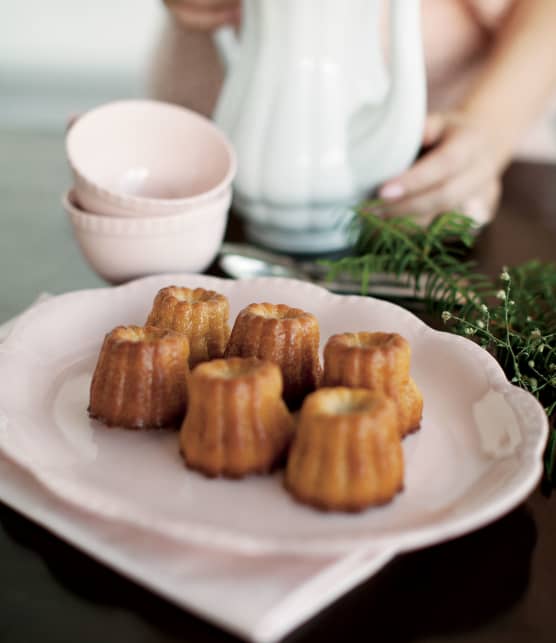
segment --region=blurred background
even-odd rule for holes
[[[61,196],[71,185],[64,148],[64,135],[69,118],[100,104],[120,98],[144,96],[148,93],[150,67],[168,14],[161,0],[0,0],[0,280],[12,285],[10,299],[0,298],[0,322],[23,309],[43,290],[54,292],[104,285],[84,261],[76,244],[60,203]],[[556,120],[546,122],[531,139],[533,144],[528,151],[528,159],[554,161],[556,157]]]
[[[63,130],[69,115],[77,113],[102,102],[118,98],[144,95],[149,62],[165,16],[163,5],[159,0],[94,0],[90,2],[71,0],[26,0],[22,2],[0,1],[2,19],[0,23],[0,127],[5,130],[28,128],[46,130]]]
[[[11,296],[0,298],[0,323],[14,315],[30,304],[41,291],[62,292],[71,289],[105,285],[85,262],[74,239],[60,201],[61,195],[71,184],[64,148],[64,134],[69,117],[109,100],[145,95],[150,61],[166,13],[160,0],[27,0],[23,2],[0,0],[0,231],[0,281]]]

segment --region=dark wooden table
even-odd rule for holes
[[[398,557],[369,581],[358,587],[287,638],[291,642],[358,641],[464,641],[472,643],[556,642],[556,504],[536,490],[523,505],[488,527],[448,543]],[[0,503],[0,643],[54,642],[58,643],[95,642],[165,643],[172,641],[219,642],[235,639],[115,574]],[[58,159],[62,151],[52,139],[7,137],[22,163],[28,161],[24,145],[34,152],[35,183],[26,187],[23,180],[0,178],[0,255],[11,262],[0,264],[0,323],[34,298],[43,288],[55,292],[101,284],[82,262],[71,241],[69,232],[59,213],[58,196],[67,179]],[[495,223],[482,234],[474,255],[484,271],[496,276],[503,264],[513,265],[531,258],[556,261],[556,165],[516,164],[506,173],[503,203]],[[34,224],[43,231],[38,236]]]

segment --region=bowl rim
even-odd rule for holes
[[[228,137],[212,120],[197,112],[177,104],[150,99],[123,99],[102,104],[87,111],[76,119],[66,132],[65,143],[66,156],[70,167],[79,182],[96,195],[110,203],[116,204],[120,207],[136,207],[142,210],[150,210],[154,208],[165,209],[175,209],[182,206],[186,207],[202,201],[210,200],[213,196],[231,184],[237,172],[237,155]],[[169,199],[138,196],[116,192],[98,184],[77,167],[75,160],[75,132],[92,118],[102,112],[117,108],[135,106],[161,108],[180,112],[212,131],[221,142],[228,155],[229,161],[228,169],[223,179],[209,190],[192,196]]]
[[[92,213],[82,209],[74,200],[75,189],[71,188],[64,191],[61,197],[61,205],[74,226],[80,230],[104,235],[133,237],[138,236],[163,235],[178,232],[193,225],[199,224],[199,219],[203,219],[204,224],[223,218],[228,219],[232,195],[230,186],[214,202],[215,206],[222,202],[222,207],[210,211],[188,210],[184,212],[164,216],[158,215],[147,217],[111,216]]]

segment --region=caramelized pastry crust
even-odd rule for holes
[[[99,356],[90,387],[89,415],[109,426],[119,426],[135,429],[167,426],[180,421],[185,411],[186,401],[186,380],[188,372],[189,343],[186,336],[178,333],[153,327],[119,326],[106,335]]]
[[[230,333],[228,322],[229,314],[229,303],[226,297],[214,291],[199,288],[193,289],[183,287],[171,286],[162,289],[158,292],[154,300],[152,309],[147,320],[147,324],[176,331],[184,334],[188,337],[190,345],[190,367],[193,368],[198,363],[223,356]]]
[[[312,391],[318,386],[321,370],[318,352],[319,348],[319,325],[313,314],[281,304],[260,303],[250,305],[240,312],[235,322],[226,351],[225,356],[257,357],[278,364],[282,373],[284,384],[284,400],[292,407],[299,406],[306,394]]]
[[[422,395],[410,375],[410,348],[407,340],[397,333],[370,332],[334,334],[328,341],[324,350],[324,361],[323,386],[346,386],[356,388],[361,387],[386,394],[395,401],[398,412],[400,431],[402,436],[419,428],[423,405]]]
[[[284,455],[293,433],[293,420],[282,399],[282,379],[280,370],[276,364],[254,358],[232,358],[211,361],[197,366],[190,376],[188,413],[183,423],[180,436],[181,449],[187,465],[211,477],[217,476],[240,477],[253,473],[264,473],[270,471]]]
[[[364,389],[339,387],[321,389],[307,397],[302,407],[298,427],[289,453],[285,481],[286,488],[298,501],[326,510],[359,511],[368,506],[389,502],[403,487],[403,456],[395,407],[393,401],[385,395]]]

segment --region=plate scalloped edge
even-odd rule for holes
[[[505,514],[526,498],[536,485],[542,473],[542,455],[548,435],[548,421],[542,407],[533,396],[508,382],[501,368],[492,356],[470,340],[432,329],[410,312],[386,301],[372,300],[374,305],[390,307],[419,325],[422,332],[434,334],[436,338],[452,342],[465,342],[465,346],[483,365],[494,387],[503,394],[519,417],[524,440],[524,446],[521,466],[502,492],[495,493],[488,503],[471,508],[467,514],[446,520],[439,537],[437,525],[415,528],[393,540],[389,538],[325,538],[320,541],[271,540],[223,530],[216,534],[212,528],[207,529],[198,524],[185,523],[178,525],[161,521],[153,522],[133,513],[111,512],[103,506],[91,504],[84,508],[78,498],[78,489],[72,488],[64,477],[36,469],[32,461],[23,454],[13,451],[3,438],[8,420],[0,407],[0,449],[10,460],[30,473],[33,477],[58,498],[87,513],[92,513],[105,519],[120,522],[182,542],[220,548],[250,555],[261,555],[273,553],[316,555],[343,553],[356,547],[385,548],[393,554],[429,545],[462,535],[487,524]],[[98,297],[101,293],[109,297],[119,292],[131,292],[152,284],[154,289],[185,278],[190,284],[219,289],[225,291],[266,284],[281,285],[287,294],[287,286],[306,289],[311,295],[346,302],[370,298],[337,295],[313,284],[280,278],[263,278],[235,281],[194,274],[172,274],[147,277],[117,287],[77,291],[57,296],[38,304],[23,314],[0,349],[0,360],[3,352],[18,351],[26,328],[49,307],[56,306],[61,298],[76,302],[82,297]]]

